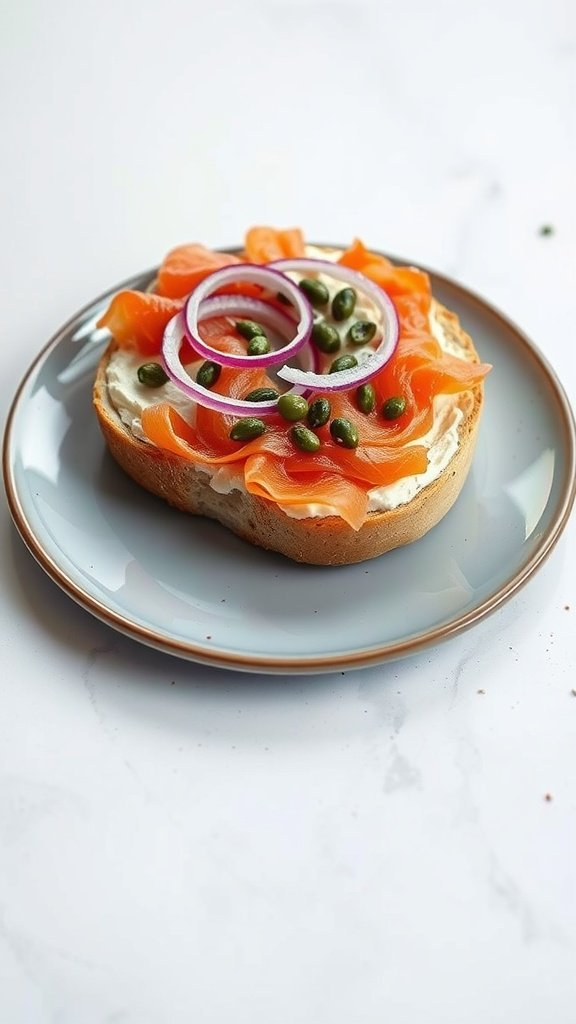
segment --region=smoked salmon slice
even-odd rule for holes
[[[155,355],[159,352],[164,330],[170,319],[180,311],[184,301],[171,299],[152,293],[126,290],[117,294],[112,300],[107,310],[97,323],[97,327],[109,329],[117,343],[124,347],[135,347],[144,355]]]
[[[142,412],[142,428],[147,438],[158,447],[182,456],[189,461],[200,464],[222,465],[245,461],[249,454],[265,450],[277,456],[285,457],[293,453],[294,448],[284,430],[269,428],[265,434],[244,444],[240,444],[227,438],[227,450],[223,452],[220,446],[216,451],[209,442],[202,439],[200,432],[186,422],[181,415],[167,403],[161,403],[144,408]]]
[[[269,227],[253,227],[247,233],[245,241],[245,251],[247,262],[258,263],[266,263],[287,258],[299,258],[305,256],[305,245],[302,231],[298,229],[277,230]]]
[[[299,479],[297,473],[291,473],[284,462],[270,459],[265,453],[249,455],[244,470],[244,479],[247,490],[251,493],[284,506],[301,505],[304,486],[308,501],[328,506],[355,530],[360,528],[366,517],[368,498],[366,490],[347,478],[335,473],[325,472],[315,473],[312,479]]]
[[[235,255],[213,251],[200,244],[181,245],[173,249],[167,254],[158,272],[156,287],[156,291],[160,295],[172,298],[182,298],[186,296],[208,275],[223,267],[240,263],[240,258]]]

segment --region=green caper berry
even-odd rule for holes
[[[292,306],[293,304],[291,300],[281,292],[277,292],[276,297],[277,301],[286,306]]]
[[[339,350],[341,345],[340,338],[337,329],[323,320],[319,320],[313,325],[311,336],[313,342],[318,349],[325,353],[333,353]]]
[[[359,409],[363,412],[367,414],[374,410],[376,402],[376,395],[375,390],[372,384],[366,383],[358,387],[356,393],[357,404]]]
[[[239,334],[240,334],[246,339],[250,341],[257,336],[266,336],[266,333],[262,326],[251,320],[243,320],[235,323],[235,327]]]
[[[156,388],[166,384],[169,378],[160,363],[150,362],[140,366],[137,372],[138,380],[144,385],[151,388]]]
[[[299,287],[314,308],[321,308],[327,306],[329,299],[329,292],[326,286],[321,282],[315,279],[304,278],[299,283]]]
[[[317,428],[325,425],[329,420],[331,413],[331,406],[329,401],[324,398],[318,398],[313,401],[308,411],[307,420],[310,427]]]
[[[385,401],[382,407],[382,414],[386,420],[394,420],[402,416],[406,409],[406,399],[402,396],[394,396]]]
[[[232,428],[229,435],[232,440],[239,441],[248,441],[260,436],[266,431],[266,424],[260,419],[252,417],[245,417],[238,420]]]
[[[318,451],[321,446],[320,438],[310,430],[303,425],[297,424],[291,428],[290,435],[292,442],[301,450],[308,453],[313,453]]]
[[[359,440],[357,430],[354,424],[347,419],[343,418],[337,418],[332,421],[330,425],[330,433],[334,441],[340,446],[352,449],[357,448]]]
[[[221,372],[221,366],[215,362],[209,361],[205,361],[199,368],[196,375],[196,382],[206,388],[210,388],[215,384],[219,377]]]
[[[342,355],[333,361],[329,369],[329,373],[334,373],[353,368],[358,366],[358,361],[355,356],[349,355]]]
[[[275,389],[267,387],[261,387],[255,389],[247,394],[244,400],[252,402],[271,401],[277,399],[279,393]]]
[[[299,395],[293,394],[285,394],[280,396],[277,402],[277,407],[278,411],[283,418],[291,422],[295,422],[304,419],[308,412],[308,404],[305,398]]]
[[[358,345],[364,345],[369,343],[374,337],[376,333],[377,327],[375,323],[370,321],[360,320],[352,325],[347,335],[347,340],[353,344]]]
[[[263,335],[257,335],[252,338],[247,347],[247,354],[250,356],[258,356],[266,354],[270,351],[270,344],[268,338]]]
[[[347,319],[353,314],[357,299],[357,293],[353,288],[347,287],[338,292],[334,297],[331,308],[333,318],[337,321],[342,321]]]

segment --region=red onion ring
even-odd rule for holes
[[[234,399],[225,395],[221,395],[202,386],[192,379],[184,368],[180,356],[180,350],[183,339],[187,336],[185,329],[183,313],[181,312],[171,319],[165,328],[162,346],[163,363],[167,374],[180,390],[197,403],[215,411],[234,416],[265,416],[278,412],[276,399],[262,402],[252,402]],[[303,394],[307,389],[296,384],[286,393]],[[312,359],[314,354],[307,347],[303,350]],[[251,358],[251,365],[256,366],[255,362]]]
[[[313,314],[310,304],[298,287],[282,273],[264,266],[253,264],[241,264],[222,268],[209,275],[193,290],[186,303],[183,311],[185,332],[193,347],[202,354],[207,354],[209,358],[215,358],[223,365],[241,367],[272,366],[295,355],[309,340],[313,324]],[[282,349],[267,353],[261,356],[238,355],[221,358],[222,354],[212,349],[200,338],[198,328],[201,305],[218,289],[240,281],[256,284],[272,292],[278,292],[288,298],[299,315],[298,328],[293,338]],[[272,327],[271,312],[267,320]],[[274,309],[274,315],[284,316]],[[234,296],[222,296],[222,298],[234,298]],[[246,297],[238,296],[238,300]],[[256,302],[261,300],[250,300]]]
[[[197,315],[197,323],[218,316],[232,316],[249,317],[263,323],[283,336],[295,334],[295,320],[282,311],[262,300],[239,295],[223,295],[203,300],[200,304]],[[275,365],[284,359],[287,346],[260,356],[255,356],[227,353],[213,347],[198,335],[192,339],[185,326],[186,336],[195,350],[206,359],[214,360],[223,366],[239,368],[250,368]]]
[[[361,274],[340,264],[322,260],[302,258],[275,261],[267,266],[283,273],[294,272],[324,273],[351,286],[371,299],[381,316],[383,324],[383,337],[378,347],[370,352],[366,351],[358,356],[361,361],[357,367],[335,373],[321,374],[300,370],[293,367],[283,366],[278,372],[277,376],[290,383],[310,389],[335,392],[351,389],[371,379],[383,368],[393,355],[398,342],[399,332],[399,321],[394,303],[382,288]]]

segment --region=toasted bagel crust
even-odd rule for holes
[[[228,494],[220,494],[211,487],[209,475],[180,456],[159,449],[136,438],[123,423],[109,400],[106,378],[107,365],[116,347],[113,341],[105,352],[99,364],[93,392],[94,407],[109,450],[122,469],[143,487],[184,512],[211,517],[252,544],[278,552],[298,562],[326,565],[350,564],[370,559],[420,538],[439,522],[455,502],[465,481],[472,461],[483,402],[483,388],[481,384],[466,394],[465,414],[459,428],[459,446],[453,457],[437,479],[425,487],[409,502],[390,510],[370,513],[359,531],[354,530],[340,518],[333,516],[296,519],[289,516],[274,503],[243,491],[234,490]],[[478,358],[471,338],[463,331],[455,314],[435,303],[435,315],[447,337],[469,352],[471,359]]]

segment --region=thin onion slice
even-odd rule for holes
[[[190,377],[182,363],[180,355],[181,346],[186,334],[183,314],[179,313],[170,320],[165,329],[162,346],[163,363],[167,374],[180,390],[195,402],[215,411],[234,416],[266,416],[277,412],[277,401],[252,402],[234,399],[229,396],[219,394],[204,387]],[[285,393],[302,394],[306,391],[305,387],[296,385]],[[315,358],[307,345],[303,350],[302,355],[309,360]]]
[[[260,356],[238,355],[228,357],[226,362],[218,356],[218,360],[223,365],[240,367],[271,366],[292,358],[309,340],[313,324],[313,314],[310,304],[298,287],[282,273],[270,268],[252,264],[241,264],[222,268],[207,276],[191,293],[184,308],[184,325],[186,334],[193,347],[204,355],[208,350],[208,358],[214,357],[216,353],[199,336],[198,324],[201,318],[200,311],[203,303],[219,289],[240,282],[255,284],[275,293],[279,293],[288,299],[293,306],[298,317],[298,324],[295,334],[283,348]],[[267,309],[282,316],[274,307],[268,305]],[[271,316],[271,311],[267,321],[272,327]],[[222,296],[222,298],[234,298],[234,296]],[[243,297],[237,296],[237,301]]]
[[[284,338],[290,339],[294,335],[296,327],[294,320],[287,314],[268,303],[259,299],[238,295],[223,295],[203,300],[198,308],[197,317],[198,325],[205,320],[220,316],[239,317],[247,317],[254,319],[275,331]],[[216,361],[223,366],[239,368],[251,368],[275,365],[285,360],[287,346],[260,356],[255,356],[227,353],[213,347],[200,337],[199,331],[193,339],[185,326],[186,336],[194,349],[205,358]]]
[[[394,303],[383,289],[360,273],[336,263],[328,261],[302,258],[275,261],[267,266],[283,273],[322,273],[343,282],[369,298],[375,305],[382,319],[383,337],[376,349],[358,354],[359,365],[350,369],[331,373],[320,374],[301,370],[294,367],[283,366],[277,373],[278,377],[290,383],[303,386],[309,389],[335,392],[352,389],[376,376],[394,354],[398,342],[399,332],[399,321]]]

